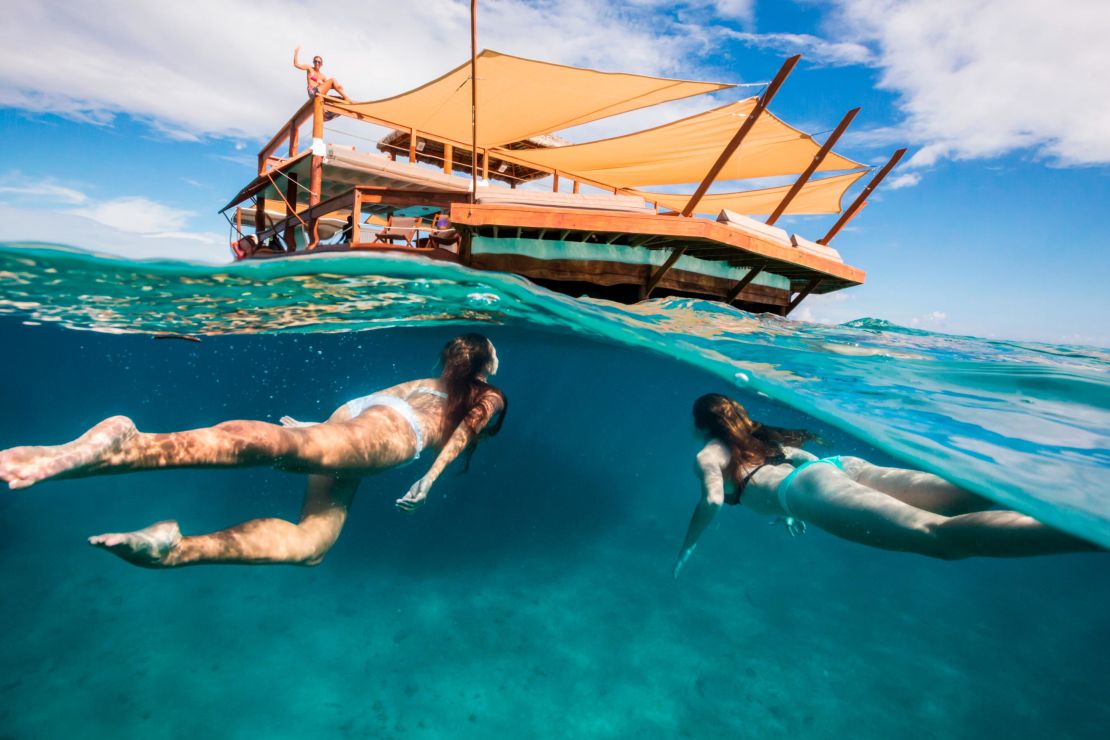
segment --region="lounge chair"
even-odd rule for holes
[[[388,242],[392,244],[399,240],[403,241],[405,246],[411,247],[419,229],[420,219],[412,217],[405,217],[401,218],[390,216],[387,222],[386,227],[376,234],[375,242]]]

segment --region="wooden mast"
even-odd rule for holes
[[[897,164],[906,152],[907,148],[901,148],[895,152],[884,166],[878,172],[850,206],[845,211],[825,236],[818,240],[818,244],[827,245],[856,214],[876,187]]]
[[[470,196],[470,203],[476,203],[477,173],[478,162],[477,157],[477,96],[476,87],[477,83],[476,66],[476,8],[477,0],[471,0],[471,65],[472,115],[472,157],[471,161],[472,177],[472,184]]]
[[[857,107],[847,112],[838,125],[822,146],[810,164],[799,177],[783,199],[766,221],[766,225],[773,225],[778,219],[812,176],[857,114],[861,109]]]
[[[690,216],[710,186],[715,180],[729,159],[743,141],[785,80],[801,58],[801,54],[788,58],[774,78],[760,97],[752,111],[712,167],[680,214],[684,217]]]

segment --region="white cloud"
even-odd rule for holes
[[[73,212],[36,210],[0,204],[0,219],[3,229],[0,239],[6,242],[38,242],[63,246],[79,245],[81,250],[90,251],[133,259],[174,259],[210,263],[227,263],[231,261],[231,253],[227,246],[227,239],[219,235],[173,234],[140,234],[116,229]]]
[[[197,243],[206,247],[199,251],[201,261],[222,262],[228,259],[228,237],[220,234],[187,231],[187,223],[194,214],[141,196],[129,196],[99,200],[70,185],[62,185],[50,180],[20,182],[20,173],[10,172],[2,179],[9,184],[0,187],[0,192],[15,196],[14,202],[0,203],[0,241],[36,241],[73,246],[125,256],[142,258],[191,256],[198,253]]]
[[[947,314],[943,311],[934,310],[922,316],[912,318],[909,323],[911,327],[942,328],[946,327]]]
[[[18,185],[6,185],[0,186],[0,194],[14,195],[22,199],[28,197],[36,199],[44,198],[55,202],[59,202],[71,205],[78,205],[87,201],[87,197],[84,193],[72,188],[54,184],[47,181]],[[4,176],[4,180],[8,180],[19,175],[10,173]]]
[[[780,33],[755,33],[726,30],[724,34],[752,46],[774,50],[789,55],[800,53],[804,55],[805,61],[812,64],[834,66],[868,64],[873,61],[873,55],[868,47],[859,43],[830,41],[806,34]]]
[[[371,99],[392,95],[428,81],[469,58],[469,18],[466,4],[453,0],[423,0],[419,3],[396,3],[391,0],[332,0],[324,13],[310,13],[296,0],[272,0],[263,7],[251,0],[195,0],[189,3],[132,3],[124,14],[113,0],[72,3],[61,0],[29,0],[0,27],[0,45],[10,57],[28,63],[0,65],[0,105],[59,114],[104,123],[123,111],[150,122],[161,134],[182,139],[211,135],[254,140],[269,136],[304,100],[304,75],[291,67],[292,49],[301,43],[305,55],[322,54],[326,72],[336,76],[355,99]],[[688,59],[699,58],[706,37],[695,34],[677,20],[654,13],[655,2],[596,3],[589,0],[541,2],[504,0],[479,4],[479,45],[510,53],[599,68],[655,74],[689,72]],[[717,12],[740,18],[750,15],[752,0],[717,1]],[[678,3],[683,9],[708,8],[712,2]],[[266,43],[252,43],[258,29],[263,29]],[[689,13],[703,19],[709,13]]]
[[[920,183],[922,177],[920,173],[916,172],[906,172],[890,179],[887,184],[888,189],[897,189],[913,187]]]
[[[843,30],[844,40],[873,47],[881,71],[880,86],[896,93],[905,118],[903,131],[923,146],[910,161],[911,166],[928,166],[943,158],[965,159],[997,156],[1017,149],[1030,149],[1062,165],[1110,164],[1110,95],[1110,54],[1106,50],[1106,38],[1110,30],[1110,4],[1102,0],[1071,0],[1065,4],[1025,0],[838,0],[839,17],[827,25]]]

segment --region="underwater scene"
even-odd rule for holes
[[[231,419],[323,419],[347,401],[409,379],[433,377],[440,348],[455,334],[476,330],[492,339],[501,361],[495,383],[510,400],[502,431],[479,445],[465,474],[459,462],[448,468],[419,512],[404,515],[395,506],[433,457],[364,480],[338,542],[317,567],[138,568],[90,547],[86,538],[175,518],[186,534],[218,530],[258,516],[297,520],[306,476],[263,468],[160,471],[56,481],[0,493],[0,689],[0,737],[439,738],[537,737],[1104,738],[1110,722],[1110,559],[1105,553],[947,561],[855,545],[812,527],[801,538],[740,506],[721,510],[677,580],[671,570],[700,491],[691,403],[705,392],[732,394],[759,420],[818,433],[811,452],[860,456],[877,464],[925,470],[1103,547],[1110,547],[1110,350],[941,335],[867,319],[836,326],[809,324],[689,299],[660,299],[633,306],[564,297],[517,278],[406,257],[327,255],[222,266],[109,259],[49,244],[0,245],[0,336],[5,356],[0,447],[64,443],[110,415],[125,414],[143,431],[189,430]]]

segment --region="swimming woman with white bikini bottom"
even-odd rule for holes
[[[692,553],[700,537],[722,504],[743,505],[757,513],[781,518],[791,535],[803,533],[807,521],[841,538],[883,549],[905,551],[948,560],[977,556],[1010,557],[1099,550],[1095,545],[1055,530],[1019,512],[992,509],[993,502],[959,488],[934,475],[918,471],[880,467],[856,457],[839,456],[820,459],[796,447],[815,437],[808,432],[767,426],[751,420],[741,404],[717,393],[699,397],[693,407],[695,427],[706,436],[706,444],[697,456],[697,469],[702,481],[702,492],[673,572],[676,577]]]
[[[485,381],[498,370],[498,358],[491,342],[479,334],[466,334],[449,341],[441,353],[442,374],[437,378],[409,381],[350,402],[336,410],[326,422],[311,425],[284,417],[281,426],[257,421],[228,421],[209,428],[164,434],[140,433],[126,416],[108,418],[69,444],[49,447],[17,447],[0,452],[0,478],[13,489],[25,488],[46,480],[179,467],[240,467],[269,465],[285,471],[309,473],[308,489],[298,524],[278,519],[256,519],[213,534],[183,537],[175,521],[160,522],[137,532],[99,535],[88,541],[140,566],[167,567],[207,563],[281,563],[311,565],[319,563],[338,538],[360,478],[417,460],[425,448],[440,450],[429,469],[396,504],[399,510],[411,512],[424,503],[430,488],[445,467],[463,453],[471,453],[480,436],[499,432],[506,406],[505,395]]]

